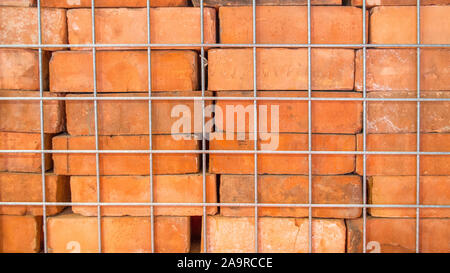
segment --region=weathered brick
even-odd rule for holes
[[[148,53],[145,51],[100,51],[96,53],[97,92],[131,92],[148,91]],[[198,66],[197,53],[190,51],[152,51],[151,55],[152,77],[152,91],[166,91],[170,90],[187,91],[196,90],[198,87]],[[50,63],[50,91],[57,92],[93,92],[93,77],[92,52],[88,51],[82,52],[67,51],[65,52],[55,52],[52,56]]]
[[[256,50],[257,90],[308,90],[308,56],[306,48],[289,49],[285,48],[259,48]],[[208,51],[208,89],[217,91],[222,90],[253,90],[253,50],[249,48],[244,49],[212,49]],[[327,49],[322,48],[311,50],[311,82],[313,90],[353,90],[354,68],[354,50],[350,49]],[[334,69],[337,67],[341,69]]]
[[[131,8],[142,7],[147,7],[147,0],[95,0],[95,7],[99,7],[103,8],[108,7],[127,7]],[[41,6],[46,7],[72,8],[91,7],[92,0],[75,0],[77,1],[69,0],[41,0]],[[187,0],[150,0],[150,7],[176,6],[186,6],[188,2]]]
[[[39,75],[39,55],[38,51],[21,49],[0,49],[0,67],[3,67],[0,70],[0,89],[5,90],[40,90]],[[43,52],[42,57],[42,83],[44,91],[48,89],[48,74],[49,76],[48,67],[50,55],[46,52]]]
[[[140,9],[100,9],[95,12],[95,18],[96,43],[101,44],[144,44],[148,43],[148,35],[147,8]],[[176,8],[159,8],[150,10],[150,26],[151,42],[159,44],[190,44],[201,43],[201,21],[199,8],[188,7]],[[91,9],[72,9],[67,13],[70,44],[88,44],[92,43],[92,20]],[[210,8],[204,8],[204,43],[216,43],[215,10]],[[136,47],[110,47],[101,49],[136,49]],[[75,47],[74,50],[87,49],[82,47]],[[138,29],[142,31],[128,31],[131,29]],[[200,47],[185,47],[198,49]],[[143,50],[147,47],[139,47]]]
[[[41,153],[0,153],[0,171],[19,172],[41,172],[42,166]],[[0,132],[0,150],[41,150],[41,134],[37,133],[24,133]],[[50,149],[53,135],[49,134],[44,134],[44,149]],[[50,154],[46,153],[45,156],[45,170],[49,170],[53,164]]]
[[[38,23],[38,12],[37,8],[7,7],[0,7],[0,44],[39,44]],[[54,45],[59,44],[67,44],[67,35],[66,12],[64,9],[48,9],[42,8],[41,14],[42,44],[50,44]],[[43,48],[46,50],[60,50],[65,48]]]
[[[40,100],[9,100],[0,100],[0,131],[23,132],[40,132]],[[58,133],[64,130],[65,126],[64,109],[64,102],[60,100],[43,101],[44,133]],[[0,91],[0,97],[39,97],[40,93],[36,91],[15,91],[9,90],[7,91]],[[60,95],[48,92],[44,92],[43,97],[60,97]]]
[[[263,174],[308,174],[308,154],[267,154],[263,153],[258,155],[258,173]],[[210,160],[210,172],[214,173],[229,174],[254,174],[254,154],[238,154],[212,153],[209,158]],[[353,172],[355,168],[355,155],[328,155],[312,155],[312,174],[344,174]],[[277,151],[308,151],[308,134],[269,134],[262,137],[267,140],[261,141],[262,138],[258,141],[258,149],[261,149],[261,144],[270,145],[274,148]],[[312,136],[312,151],[354,151],[356,147],[355,135],[336,135],[316,134]],[[222,135],[222,140],[216,138],[219,134],[215,133],[214,138],[210,140],[210,150],[254,150],[254,144],[253,137],[249,139],[247,134],[244,140],[239,140],[238,136],[234,136],[232,140],[227,140],[225,135]],[[273,147],[273,145],[278,137],[278,147]]]
[[[204,7],[209,6],[218,8],[224,6],[248,6],[253,4],[252,0],[204,0],[203,3]],[[279,6],[277,5],[284,6],[290,6],[307,5],[308,0],[258,0],[257,3],[258,6]],[[342,0],[310,0],[311,5],[342,5]],[[200,0],[192,0],[193,5],[196,7],[200,7]]]
[[[29,7],[35,5],[36,0],[0,0],[0,6],[7,6],[24,7]]]
[[[308,204],[308,176],[268,175],[260,175],[258,178],[258,203],[277,204]],[[362,185],[360,176],[351,175],[349,176],[314,176],[312,179],[312,204],[362,204]],[[223,203],[254,203],[254,176],[250,175],[221,175],[220,188],[220,201]],[[361,213],[361,208],[312,208],[312,217],[337,218],[353,218],[360,217]],[[288,207],[260,207],[258,210],[258,216],[299,217],[308,217],[308,207],[286,208]],[[254,207],[232,207],[223,206],[219,209],[222,216],[254,216]]]
[[[98,221],[97,217],[88,217],[75,214],[63,214],[48,218],[48,248],[49,252],[54,253],[73,252],[94,253],[98,252],[98,231],[97,229]],[[118,253],[122,252],[133,253],[151,252],[151,221],[150,217],[102,217],[101,222],[102,244],[102,252],[107,253]],[[164,253],[169,252],[189,252],[190,246],[190,224],[189,217],[175,217],[159,216],[154,218],[155,251]]]
[[[370,8],[376,6],[403,6],[407,5],[412,6],[416,6],[418,1],[414,0],[365,0],[366,2],[366,8]],[[428,5],[446,5],[450,4],[450,0],[421,0],[420,3],[421,6]],[[364,0],[350,0],[351,4],[351,5],[355,6],[362,7],[363,1]],[[393,26],[388,26],[391,27]]]
[[[417,160],[416,155],[374,154],[370,155],[366,155],[366,173],[368,176],[377,175],[416,175],[416,164]],[[417,134],[368,134],[366,140],[366,151],[403,152],[417,152]],[[420,155],[420,175],[450,175],[450,166],[449,155]],[[421,134],[420,139],[420,151],[425,152],[446,152],[450,151],[450,134]],[[361,175],[363,174],[363,155],[357,155],[356,172]],[[358,151],[363,151],[363,136],[359,133],[357,140]]]
[[[148,175],[150,172],[150,158],[148,153],[119,153],[115,154],[111,153],[99,153],[99,171],[101,175]],[[153,155],[153,174],[174,174],[195,173],[199,171],[199,154],[194,154],[168,153],[166,154],[158,153]],[[54,173],[62,175],[96,175],[96,157],[94,153],[89,154],[75,153],[58,153],[53,155],[54,165]],[[149,150],[149,136],[139,135],[141,136],[101,136],[98,138],[99,150]],[[65,135],[60,135],[53,138],[53,150],[95,150],[95,136],[80,136],[76,137]],[[153,135],[152,140],[153,150],[199,150],[199,142],[193,138],[176,140],[170,135]]]
[[[98,100],[97,104],[98,120],[98,131],[99,135],[142,135],[149,134],[149,105],[148,100],[125,100]],[[201,123],[202,107],[201,102],[195,103],[194,100],[181,100],[172,99],[168,100],[156,100],[152,101],[152,134],[170,134],[174,125],[181,116],[172,115],[172,111],[178,106],[184,110],[188,110],[191,115],[190,124],[191,128],[182,128],[185,133],[201,133],[202,127]],[[66,108],[67,130],[70,135],[95,135],[95,114],[93,101],[73,100],[66,102]],[[185,97],[200,97],[202,93],[194,91],[178,92],[172,91],[170,92],[156,92],[152,93],[152,97],[174,97],[178,96]],[[115,94],[99,94],[98,97],[147,97],[149,93],[127,93],[125,94],[117,93]],[[84,97],[93,95],[79,94],[71,94],[67,97]],[[211,96],[211,92],[206,92],[205,96]],[[205,101],[205,105],[210,105],[211,101]],[[197,127],[195,123],[195,114],[197,115]]]
[[[42,195],[42,174],[18,173],[0,172],[0,202],[43,202]],[[69,181],[68,177],[55,175],[52,173],[47,173],[45,177],[46,193],[46,202],[70,202],[70,197]],[[29,214],[34,215],[43,215],[43,206],[41,205],[34,206],[22,205],[15,205],[13,206],[0,206],[0,214],[21,215]],[[63,211],[64,206],[46,206],[46,215],[53,215]]]
[[[256,43],[274,44],[291,43],[304,44],[308,44],[307,7],[303,6],[258,6],[256,9]],[[360,8],[339,6],[331,7],[321,7],[311,7],[311,42],[315,44],[358,44],[363,42],[362,35],[362,12]],[[220,31],[220,42],[226,44],[253,43],[253,36],[252,7],[230,7],[224,6],[219,9]]]
[[[201,174],[191,174],[189,175],[157,175],[153,176],[153,201],[165,203],[203,203],[203,180]],[[116,203],[127,203],[125,202],[144,203],[150,201],[150,178],[147,176],[102,176],[100,179],[100,200],[105,203],[111,202]],[[97,202],[97,189],[96,185],[97,181],[95,176],[71,176],[71,186],[72,202]],[[101,209],[102,216],[121,216],[125,215],[140,216],[150,216],[150,206],[103,206]],[[203,215],[203,206],[165,206],[154,206],[154,215],[189,216],[199,216]],[[205,178],[206,180],[206,202],[217,203],[216,182],[216,176],[207,174]],[[97,207],[81,206],[72,206],[73,212],[88,216],[97,216]],[[217,214],[217,207],[207,206],[207,214]]]
[[[417,90],[417,49],[368,49],[366,55],[366,91],[413,91]],[[448,63],[450,56],[450,49],[442,49],[422,48],[420,56],[420,89],[424,91],[448,91],[450,84],[450,71]],[[363,88],[363,55],[362,50],[358,50],[356,54],[355,88],[360,92]]]
[[[416,219],[388,218],[381,218],[367,217],[366,234],[367,252],[396,253],[414,253],[416,250],[415,244],[416,238]],[[428,218],[419,220],[419,250],[424,253],[433,252],[449,252],[450,250],[450,219],[438,219]],[[363,250],[363,220],[361,219],[346,220],[347,226],[347,252],[352,253],[361,253]]]
[[[413,6],[382,6],[371,9],[370,22],[370,43],[375,44],[417,44],[417,8]],[[420,8],[420,42],[426,44],[450,44],[450,35],[442,35],[450,32],[450,18],[448,15],[450,12],[450,6],[425,6]]]
[[[368,178],[369,199],[369,203],[374,204],[401,204],[416,205],[416,176],[374,176]],[[427,205],[450,205],[450,176],[420,176],[420,204]],[[378,217],[416,217],[416,208],[369,208],[370,215]],[[450,209],[446,208],[420,208],[420,217],[450,217]]]
[[[42,217],[28,216],[30,215],[22,216],[4,215],[0,215],[0,253],[36,253],[40,251],[41,243],[42,221]]]
[[[309,232],[309,223],[308,218],[286,218],[262,217],[258,219],[258,252],[266,253],[273,252],[308,252]],[[237,217],[207,216],[206,232],[207,248],[208,252],[236,252],[247,253],[255,252],[255,221],[254,217]],[[318,253],[333,252],[345,252],[345,246],[346,230],[344,221],[336,219],[313,219],[312,224],[312,251]]]
[[[417,102],[411,101],[369,101],[367,104],[367,133],[413,133],[417,132]],[[420,131],[425,133],[446,133],[450,132],[450,102],[446,101],[422,101],[420,105]],[[414,91],[395,92],[391,91],[385,92],[372,92],[367,94],[367,98],[408,99],[417,98],[417,93]],[[439,92],[429,91],[420,93],[422,98],[433,99],[446,99],[450,98],[450,92]]]
[[[352,134],[360,132],[362,128],[362,102],[354,101],[333,101],[312,101],[311,105],[312,117],[312,133],[331,133]],[[308,133],[308,102],[304,100],[261,100],[257,102],[258,107],[257,111],[261,111],[260,107],[267,107],[267,132],[295,133]],[[217,100],[215,104],[216,108],[220,107],[223,113],[223,119],[218,118],[218,113],[215,114],[215,130],[219,132],[223,131],[242,132],[254,132],[253,119],[253,100],[248,101],[240,99],[238,100]],[[294,97],[308,97],[308,93],[304,91],[258,91],[257,97],[281,97],[285,98]],[[329,98],[362,98],[361,93],[351,92],[312,92],[312,97]],[[234,115],[234,129],[229,131],[226,127],[227,121],[227,107],[234,107],[236,110],[240,105],[249,110],[245,117],[240,117],[239,114]],[[225,91],[216,93],[216,97],[253,97],[253,91]],[[277,130],[271,126],[271,115],[275,115],[276,111],[272,113],[271,107],[278,106],[279,128]],[[245,130],[241,130],[237,127],[238,121],[245,120]],[[261,122],[261,112],[258,113],[258,122]]]

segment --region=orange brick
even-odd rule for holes
[[[403,204],[416,205],[416,176],[374,176],[368,178],[369,200],[371,204]],[[450,176],[420,176],[420,204],[427,205],[450,205]],[[369,208],[370,215],[378,217],[416,217],[416,208]],[[422,208],[420,211],[420,217],[450,217],[450,209],[446,208]]]
[[[262,217],[258,219],[258,252],[266,253],[275,252],[308,252],[308,244],[309,240],[308,236],[309,222],[307,218],[284,218]],[[208,216],[206,226],[207,230],[206,235],[208,252],[218,253],[225,252],[235,252],[248,253],[255,252],[255,219],[252,217],[236,217]],[[345,246],[346,228],[343,220],[331,219],[313,219],[312,224],[312,250],[317,253],[334,252],[345,252]]]
[[[0,171],[19,172],[41,172],[42,166],[41,153],[0,153]],[[0,132],[0,150],[41,150],[41,134],[37,133],[22,133]],[[44,149],[50,149],[53,135],[49,134],[44,134]],[[53,166],[50,154],[46,153],[45,156],[45,170],[49,170]]]
[[[288,49],[286,48],[259,48],[256,50],[257,90],[308,90],[307,48]],[[222,90],[253,90],[253,50],[249,48],[245,49],[212,49],[208,51],[208,89],[217,91]],[[354,50],[350,49],[325,49],[312,49],[311,54],[311,64],[312,90],[353,90],[354,68]],[[341,69],[334,69],[337,67]]]
[[[0,67],[3,67],[0,71],[0,89],[7,90],[40,90],[39,79],[39,52],[34,50],[14,49],[0,49]],[[48,90],[48,64],[50,55],[43,51],[42,58],[42,71],[43,89]]]
[[[368,217],[366,231],[367,252],[396,253],[412,253],[416,251],[415,243],[416,239],[416,219],[386,218],[378,218]],[[433,252],[449,252],[450,250],[450,219],[421,219],[419,226],[419,250],[424,253]],[[347,220],[347,252],[352,253],[359,253],[363,251],[363,223],[362,219],[356,219],[352,220]]]
[[[225,6],[247,6],[252,5],[252,0],[204,0],[203,3],[204,6],[220,7]],[[284,6],[288,6],[307,5],[307,0],[287,0],[289,1],[283,0],[258,0],[257,5],[267,5],[272,6],[277,5]],[[342,5],[342,0],[310,0],[311,5]],[[193,5],[196,7],[200,7],[200,0],[192,0]]]
[[[98,234],[97,229],[98,221],[97,217],[88,217],[75,214],[65,214],[48,218],[48,246],[49,252],[54,253],[72,252],[93,253],[98,252]],[[102,244],[102,252],[107,253],[134,253],[151,252],[151,221],[150,217],[102,217],[101,222]],[[155,251],[164,253],[169,252],[189,252],[190,246],[190,221],[189,217],[175,217],[157,216],[154,220]]]
[[[0,7],[0,44],[39,44],[38,23],[38,12],[37,8],[5,7]],[[41,9],[41,14],[42,44],[50,44],[54,45],[59,44],[67,44],[67,35],[66,12],[64,9]],[[60,50],[64,48],[43,48],[46,50]]]
[[[366,156],[366,173],[368,176],[377,175],[416,175],[416,155],[395,155],[373,154]],[[366,140],[366,151],[403,152],[417,152],[416,146],[417,134],[368,134]],[[420,175],[450,175],[450,166],[449,155],[420,155]],[[420,139],[420,150],[423,152],[446,152],[450,151],[450,134],[421,134]],[[363,174],[363,155],[357,155],[356,172],[361,175]],[[363,151],[363,137],[361,133],[357,137],[358,151]]]
[[[411,101],[369,101],[367,104],[367,133],[413,133],[417,132],[417,102]],[[446,133],[450,132],[450,102],[446,101],[422,101],[420,105],[421,112],[420,115],[420,128],[421,132],[432,133]],[[386,92],[378,92],[368,93],[367,97],[372,98],[405,99],[417,98],[417,93],[413,91],[398,92],[388,91]],[[446,92],[437,92],[430,91],[421,93],[421,98],[436,99],[446,99],[450,98],[450,93]]]
[[[417,44],[417,8],[413,6],[382,6],[371,9],[370,22],[370,43],[375,44]],[[420,8],[420,42],[426,44],[450,44],[450,35],[442,35],[450,32],[450,18],[448,15],[450,12],[450,6],[425,6]]]
[[[397,91],[413,91],[417,90],[417,49],[368,49],[366,55],[366,91],[384,91],[388,90]],[[420,89],[424,91],[448,91],[450,84],[450,71],[448,68],[448,61],[450,57],[450,49],[436,49],[426,48],[421,50],[420,65],[420,78],[421,84]],[[362,76],[363,72],[362,50],[358,50],[356,54],[355,88],[360,92],[363,88]]]
[[[414,6],[418,5],[416,0],[366,0],[366,7],[368,8],[376,6],[403,6],[407,5]],[[421,0],[420,3],[421,6],[428,5],[446,5],[450,4],[450,0]],[[351,0],[351,5],[355,6],[362,7],[363,0]]]
[[[36,100],[16,100],[5,101],[0,100],[0,131],[25,132],[40,132],[40,101]],[[44,133],[58,133],[64,130],[65,126],[64,109],[64,102],[55,100],[56,101],[44,101],[43,103]],[[0,91],[0,97],[39,97],[40,93],[36,91],[15,91],[9,90],[7,91]],[[48,92],[44,92],[44,97],[60,97],[60,95]]]
[[[148,44],[148,35],[147,8],[140,9],[100,9],[95,12],[95,17],[96,43],[101,44]],[[188,44],[201,43],[201,26],[200,9],[189,7],[173,8],[159,8],[150,10],[150,24],[151,42],[161,44]],[[88,44],[92,43],[92,20],[91,9],[72,9],[67,13],[70,44]],[[215,17],[215,10],[210,8],[204,8],[204,43],[215,43],[216,34]],[[111,47],[117,49],[136,49],[136,47]],[[71,49],[76,50],[86,49],[88,48],[77,47]],[[130,31],[130,29],[137,29],[141,31]],[[198,49],[200,47],[185,47]],[[139,47],[143,50],[147,47]]]
[[[37,0],[0,0],[0,6],[17,6],[28,7],[32,6],[36,4],[35,1]]]
[[[149,134],[149,105],[148,100],[99,100],[97,103],[98,119],[98,131],[99,135],[142,135]],[[172,116],[172,110],[177,106],[187,107],[191,115],[191,126],[190,130],[186,129],[186,133],[201,133],[202,128],[201,123],[201,101],[196,105],[193,100],[174,100],[154,100],[152,103],[152,134],[170,134],[172,131],[172,126],[179,120],[179,116]],[[66,102],[66,108],[67,130],[70,135],[95,135],[95,125],[94,120],[95,114],[93,101],[72,100]],[[201,93],[195,91],[177,92],[174,91],[170,92],[153,92],[152,97],[173,97],[178,96],[187,97],[200,97]],[[115,94],[99,94],[98,97],[147,97],[149,93],[127,93],[125,94],[117,93]],[[194,117],[195,111],[199,111],[199,122],[196,126]],[[68,95],[68,97],[84,97],[93,95],[79,94],[81,95]],[[205,96],[211,96],[210,92],[206,92]],[[205,105],[209,105],[211,101],[205,101]]]
[[[0,253],[36,253],[40,251],[41,241],[42,221],[42,217],[27,216],[0,215]]]
[[[102,7],[100,8],[109,7],[127,7],[131,8],[140,7],[147,7],[147,0],[95,0],[95,7]],[[66,0],[41,0],[41,6],[46,7],[72,8],[87,7],[91,7],[92,0],[80,0],[76,1]],[[150,0],[150,7],[175,6],[186,6],[188,1],[186,0]]]
[[[294,176],[262,175],[258,177],[258,203],[275,204],[308,204],[308,176]],[[362,204],[362,185],[360,177],[352,175],[350,176],[316,176],[312,178],[312,203],[317,204]],[[254,176],[250,175],[222,175],[220,185],[220,198],[222,203],[254,203]],[[361,213],[361,208],[312,208],[312,217],[337,218],[353,218],[360,217]],[[258,216],[299,217],[308,217],[308,207],[289,208],[285,207],[260,207],[258,210]],[[254,216],[254,207],[229,207],[223,206],[219,209],[222,216]]]
[[[108,153],[99,154],[99,171],[101,175],[148,175],[150,172],[150,167],[149,154],[131,153],[118,153],[116,154]],[[153,155],[153,174],[174,174],[195,173],[199,171],[199,154],[183,154],[179,153],[171,154],[162,154],[158,153]],[[54,173],[62,175],[96,175],[96,158],[95,154],[72,153],[68,154],[53,154],[54,166]],[[99,150],[149,150],[149,136],[140,135],[142,136],[101,136],[98,138],[99,144]],[[61,135],[53,138],[53,150],[95,150],[95,136],[82,136],[76,137],[65,135]],[[153,150],[199,150],[199,143],[196,139],[183,140],[176,140],[170,135],[155,135],[152,137],[153,145]]]
[[[153,201],[165,203],[203,203],[203,180],[201,174],[192,174],[190,175],[157,175],[153,177]],[[100,198],[101,202],[125,203],[129,202],[140,203],[150,202],[150,178],[147,176],[102,176],[100,179],[100,187],[101,191]],[[71,176],[71,184],[72,202],[97,202],[97,196],[96,177],[92,176]],[[140,216],[150,216],[150,206],[103,206],[100,213],[104,216],[121,216],[125,215]],[[203,215],[203,207],[185,206],[154,206],[154,215],[189,216],[199,216]],[[216,183],[216,179],[215,175],[206,175],[206,192],[207,202],[217,203]],[[88,216],[97,216],[97,207],[81,206],[72,206],[73,212]],[[207,214],[217,214],[217,207],[211,206],[207,208]]]
[[[362,128],[362,102],[354,101],[313,101],[311,109],[312,113],[312,133],[333,133],[352,134],[360,132]],[[300,100],[261,100],[257,103],[258,107],[267,106],[267,128],[268,132],[296,133],[308,133],[308,102]],[[223,114],[223,120],[219,117],[216,111],[215,130],[219,132],[224,131],[231,131],[226,129],[227,117],[226,111],[227,107],[237,107],[241,105],[245,107],[251,107],[249,112],[244,119],[235,114],[234,119],[234,128],[233,132],[254,132],[253,119],[253,100],[249,101],[239,100],[217,100],[215,105],[221,107]],[[259,91],[257,97],[281,97],[285,98],[292,97],[308,97],[308,93],[303,91]],[[361,94],[354,92],[312,92],[312,97],[329,98],[362,98]],[[253,91],[225,91],[215,93],[219,97],[253,97]],[[270,118],[273,114],[270,108],[275,106],[278,106],[279,124],[279,130],[272,128]],[[241,130],[237,127],[238,121],[245,119],[245,130]],[[261,112],[258,115],[258,122],[261,122]],[[259,107],[257,111],[262,111]]]
[[[258,155],[258,174],[308,174],[308,154],[267,154],[263,153]],[[210,156],[210,172],[214,173],[229,174],[254,174],[254,158],[253,154],[236,154],[212,153]],[[312,174],[341,174],[352,173],[355,168],[355,155],[312,155]],[[356,146],[355,135],[332,135],[318,134],[312,136],[312,151],[354,151]],[[278,134],[279,144],[276,151],[308,151],[308,134]],[[226,136],[223,134],[223,140],[216,139],[218,134],[214,134],[214,139],[210,140],[210,150],[254,150],[254,142],[246,136],[245,140],[238,140],[236,136],[231,140],[226,140]],[[259,150],[262,144],[266,144],[270,141],[258,141]],[[277,138],[277,134],[267,137],[273,140]]]
[[[256,43],[275,44],[292,43],[303,44],[308,44],[307,7],[303,6],[258,6],[256,9]],[[359,44],[363,42],[362,37],[362,12],[360,8],[336,6],[337,7],[311,7],[311,42],[315,44]],[[219,8],[220,31],[220,42],[226,44],[253,43],[253,38],[252,7],[228,7],[227,6]]]
[[[43,202],[42,195],[42,174],[18,173],[0,172],[0,202]],[[69,181],[68,177],[55,175],[51,173],[47,173],[45,177],[46,193],[46,202],[70,202],[70,197]],[[0,214],[21,215],[29,214],[34,215],[43,215],[43,205],[32,206],[16,205],[14,206],[0,206]],[[46,215],[52,215],[61,212],[64,208],[64,206],[46,206]]]
[[[148,53],[143,51],[101,51],[96,53],[97,77],[97,92],[131,92],[148,91]],[[152,51],[151,55],[152,77],[152,91],[166,91],[170,90],[187,91],[196,90],[198,87],[198,66],[197,53],[190,51]],[[92,52],[67,52],[55,52],[52,56],[50,63],[50,91],[57,92],[93,92],[93,75]]]

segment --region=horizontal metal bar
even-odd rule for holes
[[[350,48],[348,47],[357,48],[364,48],[371,47],[375,48],[396,47],[405,48],[403,47],[414,48],[424,48],[429,47],[433,48],[438,47],[450,47],[450,44],[262,44],[227,44],[217,43],[213,44],[207,43],[202,44],[200,43],[190,43],[186,44],[180,43],[151,43],[135,44],[130,44],[41,44],[43,45],[35,44],[6,44],[0,45],[0,48],[74,48],[105,48],[124,47],[133,48],[137,47],[144,48],[167,47],[195,47],[202,48],[207,47],[212,48],[219,47],[224,48],[228,47],[247,48],[254,48],[269,47],[280,48],[287,47],[291,48],[295,47],[310,48]]]
[[[370,155],[450,155],[450,152],[438,152],[394,151],[321,151],[283,151],[261,150],[256,151],[252,150],[0,150],[0,153],[37,153],[60,154],[133,154],[187,154],[185,153],[201,154],[205,153],[210,154],[279,154],[297,154],[336,155],[334,154],[343,155],[361,155],[365,154]]]
[[[182,207],[191,206],[220,206],[243,207],[252,207],[256,206],[261,207],[304,207],[329,208],[337,207],[338,208],[360,208],[364,207],[373,208],[445,208],[450,208],[450,205],[427,205],[405,204],[313,204],[287,204],[265,203],[205,203],[201,202],[197,203],[170,203],[148,202],[136,202],[124,203],[116,202],[112,203],[104,202],[0,202],[0,206],[12,206],[16,205],[37,206],[41,206],[45,204],[47,206],[131,206],[178,206]]]
[[[44,98],[36,97],[0,97],[0,101],[78,101],[162,101],[171,100],[175,101],[182,100],[192,100],[196,101],[211,100],[228,100],[251,101],[255,100],[266,101],[309,101],[307,100],[316,101],[369,101],[382,102],[386,101],[405,102],[415,102],[419,101],[426,102],[445,102],[450,101],[450,98],[354,98],[320,97],[313,97],[310,99],[307,97],[233,97],[197,97],[193,96],[177,97],[154,97],[144,96],[142,97],[42,97]],[[303,90],[299,90],[297,91],[283,91],[286,92],[298,92]],[[266,92],[278,92],[276,91],[263,91]],[[332,93],[336,91],[328,91]],[[448,91],[449,97],[450,95],[450,91]],[[140,92],[132,92],[136,94]],[[307,93],[307,90],[303,91]],[[322,92],[321,90],[316,92]],[[356,93],[360,92],[351,92]]]

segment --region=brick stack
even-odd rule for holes
[[[417,101],[374,101],[367,103],[367,128],[366,151],[386,151],[417,152]],[[406,48],[367,49],[367,71],[366,86],[369,98],[405,99],[417,97],[417,50]],[[416,155],[366,155],[366,174],[368,178],[368,200],[370,204],[407,204],[416,205],[417,160]],[[378,241],[383,252],[415,252],[416,227],[415,222],[416,213],[415,208],[370,208],[367,226],[367,242]],[[369,35],[371,44],[412,44],[417,42],[416,7],[400,6],[392,7],[385,6],[371,8]],[[442,102],[425,101],[420,104],[420,152],[450,152],[450,102]],[[450,157],[445,155],[420,155],[420,205],[450,205]],[[420,98],[449,98],[448,89],[450,85],[448,63],[450,56],[450,50],[439,48],[422,48],[420,54]],[[421,208],[420,218],[420,252],[446,252],[450,250],[448,240],[443,239],[449,237],[450,210],[445,208]],[[450,44],[450,36],[442,33],[450,33],[450,6],[421,6],[421,42],[427,44]],[[361,238],[362,220],[351,220],[348,224],[348,252],[358,252],[362,250]],[[356,89],[362,91],[362,54],[358,51],[356,62]],[[358,156],[356,173],[363,175],[363,157]],[[363,150],[363,136],[358,134],[358,150]]]
[[[69,178],[52,171],[53,165],[51,154],[46,153],[42,162],[41,153],[2,153],[0,157],[0,202],[43,202],[42,189],[42,168],[45,168],[45,193],[47,202],[70,202]],[[52,137],[65,130],[64,104],[61,100],[43,101],[43,146],[41,141],[40,100],[0,100],[0,150],[41,150],[42,146],[45,150],[51,150]],[[52,48],[46,48],[42,53],[42,71],[39,71],[39,51],[35,49],[0,49],[0,98],[14,97],[35,98],[40,96],[40,75],[42,79],[43,96],[47,98],[52,97],[60,97],[60,94],[48,92],[48,64]],[[38,252],[41,247],[43,206],[16,205],[12,206],[0,206],[0,252]],[[37,9],[33,7],[0,7],[0,44],[38,44],[38,38]],[[66,22],[66,14],[64,9],[42,9],[42,34],[43,43],[58,44],[63,44],[67,42]],[[63,210],[64,206],[46,206],[46,216],[57,214]]]

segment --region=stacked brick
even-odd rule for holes
[[[363,252],[363,202],[373,205],[450,205],[450,155],[423,154],[380,154],[357,154],[365,150],[369,152],[417,152],[417,116],[420,116],[420,152],[450,152],[450,101],[436,101],[406,101],[417,98],[417,49],[399,45],[417,43],[416,1],[366,1],[366,43],[392,45],[392,47],[367,47],[365,85],[363,79],[363,50],[354,46],[364,42],[361,1],[351,1],[350,6],[342,6],[341,0],[312,0],[310,43],[328,46],[311,48],[311,70],[308,70],[308,48],[270,46],[269,44],[308,44],[307,1],[263,1],[256,8],[256,38],[253,42],[252,1],[237,1],[248,6],[223,6],[220,0],[204,0],[203,42],[207,44],[222,43],[224,47],[205,47],[207,66],[203,83],[200,53],[201,34],[199,1],[175,0],[152,0],[149,12],[146,0],[95,0],[95,36],[92,27],[91,0],[41,0],[42,36],[38,37],[36,0],[0,0],[0,44],[50,45],[40,50],[32,47],[0,49],[0,98],[18,97],[22,100],[0,100],[0,150],[58,150],[54,153],[0,153],[0,202],[42,202],[42,167],[45,172],[45,202],[73,202],[70,207],[47,205],[45,218],[42,205],[0,205],[0,252],[40,252],[43,247],[43,224],[45,220],[48,252],[99,252],[98,229],[100,225],[102,252],[151,252],[153,243],[155,252],[189,252],[199,231],[198,221],[204,214],[203,206],[185,205],[181,203],[227,203],[218,207],[206,205],[201,247],[207,252],[254,252],[257,239],[259,252],[308,252],[310,242],[313,252]],[[371,207],[367,209],[366,249],[384,252],[414,252],[416,248],[416,217],[419,216],[420,252],[450,252],[450,208],[420,208],[394,207]],[[420,48],[420,99],[448,99],[450,49],[442,47]],[[450,44],[449,4],[447,0],[423,1],[420,13],[420,42],[426,44]],[[207,114],[205,122],[214,122],[213,131],[202,146],[202,101],[179,97],[200,97],[205,86],[205,95],[216,100],[205,100],[205,107],[213,106],[214,120]],[[179,110],[191,114],[190,122],[181,124]],[[225,45],[254,43],[269,45],[255,48]],[[416,201],[418,161],[420,178],[420,199]],[[363,90],[370,100],[365,102],[367,120],[363,120]],[[309,203],[325,205],[311,208],[312,227],[309,231]],[[178,205],[141,205],[151,201]],[[94,42],[107,47],[97,47],[95,53],[89,45]],[[149,51],[145,43],[159,44]],[[244,204],[263,204],[258,209]],[[202,148],[212,152],[202,157]],[[313,98],[309,115],[309,94]],[[41,107],[40,90],[45,98]],[[366,146],[362,129],[366,127]],[[254,108],[254,93],[259,97]],[[254,147],[260,151],[255,160]],[[187,44],[174,48],[169,44]],[[322,151],[338,151],[331,155]]]
[[[46,48],[40,54],[37,49],[27,48],[0,49],[0,98],[0,150],[51,150],[53,137],[65,130],[64,102],[60,100],[43,101],[42,106],[43,113],[41,122],[41,104],[39,100],[41,89],[43,98],[61,98],[61,94],[48,92],[48,64],[53,48]],[[0,202],[43,202],[43,186],[45,182],[45,202],[70,202],[70,194],[68,177],[54,172],[51,153],[0,153]],[[0,207],[0,252],[38,252],[41,247],[44,205],[6,205]],[[39,44],[37,19],[38,13],[37,9],[33,7],[0,7],[0,44]],[[62,9],[42,9],[42,36],[43,42],[54,44],[63,44],[67,42],[66,21],[66,12]],[[46,217],[57,214],[63,210],[65,206],[45,206]],[[21,96],[23,100],[6,100]],[[42,67],[38,66],[41,59]]]

